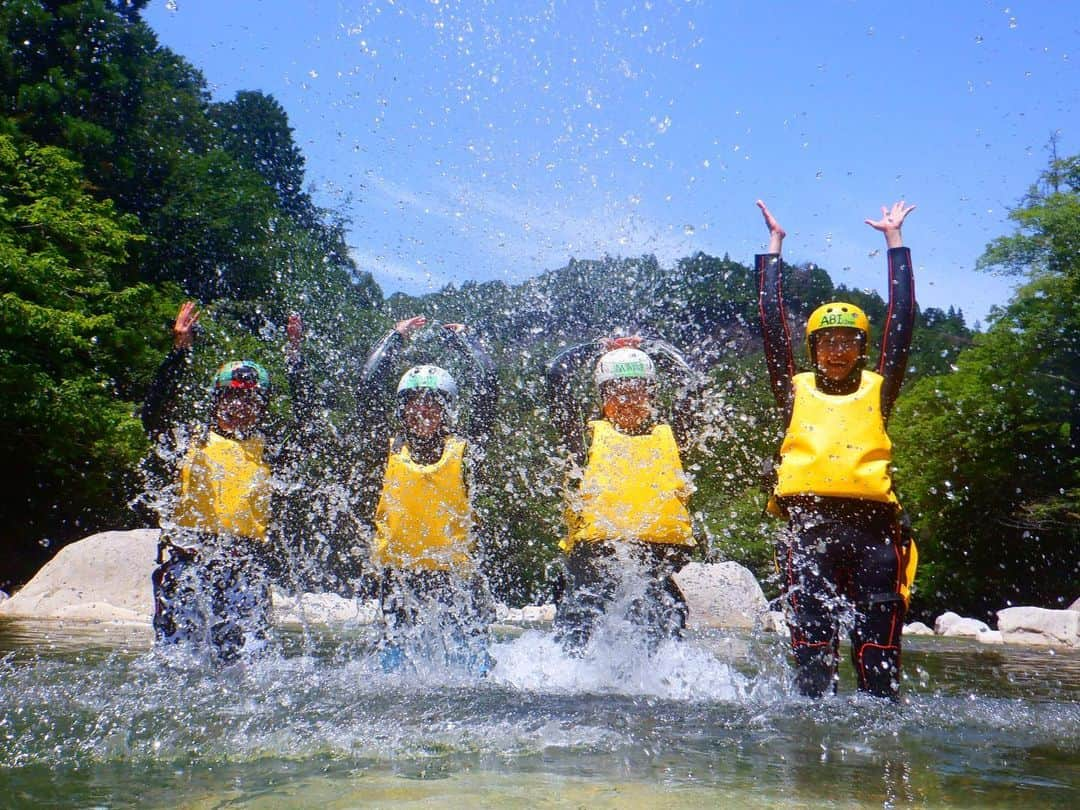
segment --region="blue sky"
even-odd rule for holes
[[[423,292],[467,279],[517,281],[575,258],[655,253],[665,265],[699,250],[749,262],[767,237],[753,200],[764,197],[787,230],[786,259],[819,263],[837,282],[886,293],[882,237],[862,222],[901,197],[918,205],[904,231],[912,249],[921,306],[961,306],[971,323],[1008,298],[1012,281],[974,272],[975,261],[989,240],[1012,229],[1005,216],[1046,164],[1048,138],[1056,130],[1062,156],[1080,151],[1075,111],[1080,108],[1080,16],[1065,2],[906,2],[611,2],[406,0],[241,2],[156,0],[143,13],[163,42],[202,70],[218,100],[248,88],[270,93],[285,107],[307,161],[307,177],[318,203],[342,210],[352,221],[349,238],[356,260],[389,291]]]

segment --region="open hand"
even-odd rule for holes
[[[394,328],[394,330],[404,337],[406,337],[425,326],[427,322],[426,316],[418,315],[397,322]]]
[[[622,336],[611,338],[603,338],[601,341],[602,348],[606,351],[610,351],[621,348],[639,348],[642,342],[642,337],[638,335],[631,335],[629,336]]]
[[[761,211],[770,234],[769,248],[768,253],[780,253],[783,239],[786,237],[786,232],[769,210],[764,202],[759,199],[755,203]]]
[[[884,234],[889,248],[902,246],[901,228],[908,214],[915,210],[915,205],[907,206],[905,201],[901,200],[893,204],[891,208],[882,205],[882,217],[878,221],[867,218],[864,222]]]
[[[174,349],[190,349],[194,344],[194,328],[198,321],[200,314],[194,301],[185,301],[180,307],[173,326],[173,343]]]

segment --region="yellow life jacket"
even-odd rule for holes
[[[384,476],[382,489],[375,516],[375,536],[371,559],[378,565],[417,570],[461,570],[471,566],[473,517],[465,484],[463,458],[466,444],[458,437],[448,437],[441,457],[435,464],[425,465],[412,461],[407,445],[395,452],[392,444]]]
[[[876,373],[863,371],[859,388],[849,395],[830,395],[822,392],[815,386],[815,375],[811,372],[796,374],[793,379],[794,399],[791,420],[781,448],[781,460],[775,494],[780,497],[803,495],[854,498],[897,504],[889,468],[891,461],[891,442],[885,430],[880,403],[883,378]]]
[[[211,431],[205,443],[189,448],[180,469],[180,494],[173,520],[179,526],[213,534],[231,534],[266,542],[270,510],[271,478],[269,467],[264,460],[264,440],[260,437],[245,439],[230,439]]]
[[[623,434],[607,421],[597,420],[589,424],[592,435],[586,468],[579,488],[568,500],[565,514],[569,532],[559,546],[568,553],[576,543],[622,540],[691,546],[695,543],[687,503],[694,488],[682,467],[678,449],[670,425],[656,425],[650,433],[637,436]]]

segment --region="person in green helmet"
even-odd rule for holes
[[[275,562],[276,514],[281,506],[272,480],[287,471],[289,436],[295,435],[295,423],[288,431],[273,431],[266,414],[273,393],[269,374],[261,364],[247,359],[226,362],[215,373],[211,386],[209,424],[187,427],[175,416],[181,383],[193,352],[199,312],[193,301],[182,304],[173,325],[173,348],[160,367],[150,387],[142,411],[143,424],[155,444],[155,452],[169,471],[157,504],[162,528],[157,567],[152,575],[155,637],[159,645],[184,645],[207,652],[218,662],[229,663],[267,648],[270,626],[270,567]],[[306,386],[300,349],[303,331],[299,315],[292,315],[287,326],[286,360],[295,418],[308,418]]]
[[[398,377],[408,341],[428,324],[424,315],[401,320],[372,350],[360,378],[358,430],[372,445],[380,460],[358,469],[356,509],[370,536],[370,566],[376,571],[381,620],[379,652],[383,667],[389,671],[420,655],[475,674],[485,674],[490,663],[487,651],[488,625],[494,617],[494,607],[481,566],[484,562],[479,546],[480,526],[472,495],[482,479],[498,393],[498,380],[493,362],[464,324],[444,324],[432,333],[437,341],[464,365],[463,382],[469,386],[464,418],[459,420],[459,388],[456,378],[446,369],[428,362],[413,366]],[[382,406],[382,396],[396,378],[393,409]]]
[[[867,315],[851,302],[828,302],[814,310],[807,321],[806,336],[812,371],[796,373],[783,298],[780,251],[785,232],[763,202],[758,201],[770,235],[769,252],[756,256],[761,320],[771,386],[786,428],[774,471],[769,511],[788,522],[777,543],[777,561],[782,579],[792,648],[797,663],[796,686],[803,695],[815,697],[836,691],[839,631],[842,621],[850,620],[851,653],[860,691],[895,700],[899,694],[902,623],[917,554],[901,514],[890,471],[891,443],[885,428],[906,370],[916,312],[910,251],[902,244],[901,227],[914,207],[899,201],[867,224],[884,234],[887,248],[889,301],[879,360],[872,371],[867,369],[871,332]]]

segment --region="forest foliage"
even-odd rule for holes
[[[730,258],[697,254],[663,268],[653,256],[579,259],[519,284],[464,281],[427,296],[389,296],[351,259],[342,213],[319,209],[304,187],[305,162],[280,103],[255,89],[215,102],[197,68],[159,44],[139,13],[145,2],[7,0],[0,8],[0,301],[0,441],[8,472],[1,494],[2,587],[18,586],[61,545],[100,529],[147,524],[153,518],[138,509],[139,463],[150,451],[136,415],[150,379],[168,348],[170,318],[183,298],[196,298],[207,312],[185,395],[195,406],[215,365],[235,355],[254,356],[284,379],[280,349],[287,313],[302,312],[307,328],[306,352],[319,404],[304,493],[291,534],[306,586],[348,589],[357,585],[354,521],[326,521],[326,512],[348,464],[379,463],[369,447],[342,458],[359,368],[372,344],[398,318],[420,313],[440,322],[466,322],[483,340],[499,367],[501,394],[485,485],[479,494],[489,568],[500,597],[515,602],[545,597],[545,574],[561,530],[562,458],[548,420],[543,365],[564,346],[618,332],[660,336],[681,347],[710,382],[698,443],[685,459],[698,487],[693,503],[704,555],[743,562],[768,581],[775,525],[762,515],[760,460],[772,456],[782,432],[767,385],[757,321],[757,290],[752,268]],[[1078,577],[1077,358],[1080,251],[1080,157],[1054,161],[1012,213],[1017,230],[992,242],[979,262],[986,271],[1015,274],[1022,282],[1011,302],[994,311],[983,332],[969,330],[960,311],[920,310],[909,375],[891,426],[902,498],[915,523],[923,563],[912,612],[926,616],[946,607],[984,615],[1011,602],[1058,607],[1071,600]],[[880,325],[887,305],[877,294],[835,286],[823,267],[791,266],[784,287],[795,335],[808,311],[828,298],[853,299]],[[408,350],[411,360],[439,360],[436,342],[420,339]],[[594,396],[583,379],[581,397]]]

